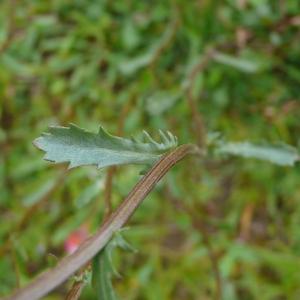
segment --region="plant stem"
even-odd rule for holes
[[[8,300],[35,300],[44,296],[66,280],[66,279],[83,266],[102,249],[103,249],[116,231],[123,227],[140,204],[152,190],[155,186],[170,169],[187,155],[192,154],[202,154],[199,148],[194,145],[187,144],[179,147],[162,157],[150,170],[135,186],[117,209],[104,223],[95,235],[89,238],[72,254],[62,259],[58,265],[51,270],[47,271],[40,275],[30,284],[18,290],[12,295],[3,299]]]
[[[108,168],[105,181],[104,198],[104,211],[103,224],[112,213],[113,211],[112,199],[112,195],[113,179],[116,174],[117,170],[117,166],[112,166]],[[86,283],[85,279],[80,281],[74,282],[67,294],[65,300],[77,300],[80,296],[83,289]],[[117,134],[121,136],[123,132],[124,125],[126,117],[130,110],[134,97],[133,97],[123,106],[121,112],[118,124]],[[90,261],[86,266],[80,269],[77,275],[82,276],[90,267]]]

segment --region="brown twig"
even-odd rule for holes
[[[79,298],[84,287],[83,279],[79,281],[75,281],[68,293],[65,299],[68,300],[75,300],[79,299]],[[83,272],[80,272],[80,274],[83,274]]]
[[[216,283],[216,292],[214,296],[214,300],[222,300],[222,283],[220,271],[219,269],[218,258],[213,248],[211,243],[209,234],[207,231],[206,224],[200,220],[198,214],[197,216],[196,210],[187,205],[184,201],[181,201],[172,195],[170,188],[166,185],[166,193],[167,199],[169,199],[176,209],[188,214],[191,218],[192,222],[192,226],[201,233],[206,249],[207,247],[208,254],[211,264]]]
[[[75,252],[61,260],[59,264],[51,270],[47,271],[40,275],[30,284],[21,289],[17,290],[14,294],[4,299],[7,300],[34,300],[43,297],[56,287],[62,283],[76,271],[83,266],[103,248],[111,238],[114,233],[124,226],[140,204],[152,190],[161,179],[172,167],[189,154],[203,154],[196,145],[182,145],[171,152],[163,156],[135,186],[126,198],[111,216],[104,223],[95,235],[86,240]]]
[[[110,215],[111,215],[113,210],[112,199],[112,191],[113,179],[115,175],[117,170],[117,166],[113,166],[108,169],[106,176],[104,194],[104,211],[103,224]],[[83,289],[86,283],[85,279],[74,282],[72,286],[68,292],[65,300],[77,300],[80,296]],[[122,135],[125,120],[131,106],[131,98],[127,103],[127,104],[123,106],[119,120],[117,134]],[[83,275],[90,266],[90,263],[89,263],[84,267],[75,275],[79,276],[84,276]]]
[[[112,212],[112,192],[113,178],[116,173],[117,169],[114,165],[108,169],[106,177],[105,187],[104,194],[104,200],[105,206],[104,221]],[[127,103],[127,104],[123,106],[120,116],[118,124],[117,135],[122,135],[125,121],[127,115],[128,115],[131,105],[132,100],[130,99]]]
[[[251,227],[254,215],[255,207],[255,203],[251,202],[245,205],[245,208],[244,208],[240,218],[239,239],[243,241],[249,241],[251,233]]]
[[[151,60],[151,64],[153,67],[158,60],[162,54],[171,44],[173,40],[176,35],[177,27],[178,29],[179,23],[178,15],[179,14],[175,13],[173,19],[169,25],[163,36],[161,40],[161,42],[157,47],[154,52],[154,54]]]
[[[16,29],[15,26],[16,22],[15,21],[15,9],[17,4],[17,0],[12,0],[7,3],[9,3],[8,14],[7,12],[8,28],[8,34],[5,40],[0,46],[0,53],[1,53],[5,52],[8,47],[9,47],[14,37]]]
[[[209,258],[211,263],[213,273],[215,278],[216,286],[216,291],[214,297],[215,300],[221,300],[222,298],[222,283],[220,271],[219,269],[218,258],[212,246],[209,234],[208,234],[204,225],[197,217],[197,220],[193,210],[189,210],[189,213],[192,214],[192,222],[193,226],[201,232],[203,239],[203,241],[207,249]]]
[[[198,110],[195,97],[194,99],[193,91],[196,79],[198,74],[204,70],[213,57],[215,52],[214,48],[209,48],[200,59],[194,66],[191,71],[187,77],[186,98],[192,114],[193,128],[197,139],[197,143],[199,147],[203,147],[205,143],[205,127],[202,116]]]

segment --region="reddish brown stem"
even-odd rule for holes
[[[200,154],[200,150],[194,145],[182,145],[171,152],[163,156],[135,186],[126,198],[112,215],[105,222],[95,235],[86,240],[74,253],[62,259],[56,267],[40,275],[30,284],[23,288],[18,290],[12,295],[4,299],[7,300],[33,300],[41,298],[47,294],[62,283],[76,271],[83,266],[101,250],[107,243],[115,232],[122,228],[140,204],[146,197],[160,180],[170,169],[173,166],[189,154],[198,153]]]
[[[196,65],[192,69],[187,79],[188,85],[186,89],[186,98],[190,109],[192,114],[193,128],[197,139],[197,143],[199,147],[203,147],[205,143],[205,128],[203,120],[201,115],[197,107],[197,103],[195,98],[193,94],[194,85],[198,74],[202,72],[205,69],[215,53],[214,49],[208,49],[204,54]]]
[[[113,167],[109,167],[106,176],[104,194],[104,213],[103,222],[105,222],[107,218],[111,215],[113,211],[112,198],[112,193],[113,179],[115,175],[117,170],[116,166],[111,166]],[[74,282],[67,294],[66,300],[77,300],[80,296],[83,289],[86,283],[84,280],[79,280],[81,281]],[[133,97],[127,103],[127,104],[123,106],[119,120],[117,133],[121,136],[122,134],[125,121],[126,117],[129,112],[132,102]],[[77,276],[82,276],[90,266],[89,262],[86,267],[82,268],[78,273]]]

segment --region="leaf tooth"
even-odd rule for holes
[[[155,145],[155,147],[159,146],[159,142],[158,144],[150,135],[146,130],[143,130],[143,133],[146,138],[150,143]]]
[[[169,145],[169,140],[165,133],[161,130],[159,130],[159,133],[163,142],[164,145]]]
[[[76,125],[71,126],[73,125],[69,125],[72,127],[56,126],[49,126],[49,133],[50,137],[52,135],[61,135],[62,133],[63,132],[64,132],[68,130],[74,126]]]
[[[99,126],[98,135],[103,137],[104,136],[108,135],[107,134],[107,133],[103,127],[104,126]]]
[[[172,135],[170,135],[168,131],[165,131],[165,135],[167,136],[168,140],[168,147],[172,148],[171,147],[173,146],[174,142]]]
[[[175,141],[174,139],[174,135],[169,131],[166,131],[168,137],[171,145],[174,145]]]
[[[176,146],[178,141],[177,142],[177,137],[174,135],[169,131],[167,131],[168,134],[172,142],[172,145]]]
[[[63,128],[76,130],[79,131],[87,131],[83,129],[73,123],[69,123],[69,127],[57,126],[52,126],[58,128],[63,129]]]
[[[40,138],[36,138],[33,142],[34,146],[36,146],[38,149],[43,150],[43,145],[42,140],[43,142],[43,137],[38,137]]]
[[[68,169],[71,169],[77,167],[81,165],[80,163],[76,163],[75,161],[71,160],[68,166]]]
[[[136,137],[135,137],[131,135],[130,138],[130,139],[134,144],[138,144],[139,142]]]

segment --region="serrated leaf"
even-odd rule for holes
[[[44,159],[57,163],[70,162],[69,168],[85,165],[96,165],[100,168],[113,165],[132,164],[153,164],[166,151],[177,145],[177,138],[169,132],[165,133],[160,131],[161,143],[154,141],[147,132],[143,132],[146,142],[140,142],[134,139],[127,139],[114,136],[110,134],[100,127],[98,133],[92,133],[80,128],[75,125],[71,124],[70,127],[50,127],[49,132],[36,139],[34,143],[38,148],[46,152]]]
[[[92,262],[92,283],[95,290],[96,294],[98,300],[117,300],[118,298],[113,288],[111,280],[112,275],[120,276],[115,269],[112,262],[112,251],[118,247],[124,250],[130,251],[134,250],[126,241],[123,237],[120,232],[116,232],[114,236],[110,242],[106,245],[104,249],[97,254],[94,258]]]
[[[285,166],[293,166],[300,158],[299,154],[296,148],[286,145],[282,144],[278,145],[265,145],[253,144],[249,142],[232,142],[230,143],[225,143],[219,146],[218,152],[223,153],[235,155],[250,158],[254,158],[268,161],[275,164]]]

